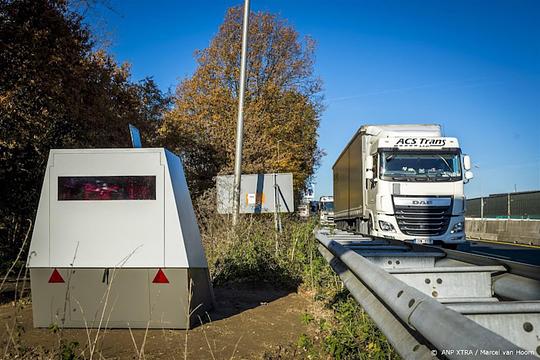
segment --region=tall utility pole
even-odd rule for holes
[[[245,0],[244,7],[243,27],[242,38],[241,62],[239,95],[236,140],[235,171],[233,197],[233,225],[236,225],[238,221],[240,206],[240,194],[241,176],[242,154],[243,132],[243,117],[244,99],[246,79],[246,66],[247,50],[248,32],[249,10],[249,0]]]
[[[274,192],[274,218],[275,230],[280,232],[281,234],[282,230],[281,219],[279,215],[280,210],[279,195],[280,197],[279,191],[279,187],[277,183],[277,176],[275,166],[274,168],[273,180]],[[281,140],[277,140],[277,162],[279,166],[280,156],[280,148],[279,148]]]

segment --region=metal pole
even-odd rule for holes
[[[481,200],[480,209],[480,214],[482,221],[484,218],[484,198],[483,196],[479,199]]]
[[[507,216],[509,220],[511,217],[511,206],[510,193],[508,193],[507,196]]]
[[[239,96],[236,141],[235,164],[234,190],[233,197],[233,225],[236,225],[238,221],[240,206],[240,195],[241,175],[242,153],[243,131],[243,113],[246,78],[246,68],[247,48],[248,32],[249,10],[249,0],[245,0],[244,7],[243,27],[242,38],[241,63]]]
[[[276,174],[274,171],[273,178],[274,198],[274,219],[275,231],[278,231],[279,227],[278,226],[278,214],[277,203],[278,199],[277,194],[277,185]]]
[[[279,186],[276,181],[275,187],[276,185],[276,191],[277,201],[275,205],[277,209],[277,216],[278,230],[281,234],[282,230],[282,227],[280,213],[280,199]],[[277,140],[277,154],[278,164],[279,166],[280,156],[280,144],[281,140]],[[276,178],[277,180],[277,176],[276,174]]]

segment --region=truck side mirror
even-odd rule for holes
[[[474,176],[473,172],[468,170],[468,171],[465,172],[465,178],[467,181],[473,178]]]
[[[464,155],[463,160],[464,169],[467,171],[471,169],[472,168],[471,163],[471,159],[469,155]]]

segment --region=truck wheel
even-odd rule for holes
[[[368,220],[368,234],[370,235],[372,234],[374,229],[373,226],[373,220],[371,216],[370,216]]]

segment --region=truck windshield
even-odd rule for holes
[[[461,167],[460,154],[456,152],[451,153],[445,152],[404,152],[388,151],[381,153],[381,179],[399,181],[454,181],[461,180]]]
[[[321,205],[321,210],[324,211],[329,212],[333,212],[334,210],[334,203],[332,202],[322,202]]]

